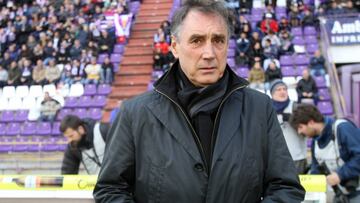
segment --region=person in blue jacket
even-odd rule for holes
[[[311,146],[312,154],[311,173],[320,173],[319,167],[323,162],[327,165],[331,172],[331,174],[326,177],[329,185],[334,186],[339,184],[343,191],[348,197],[351,203],[360,202],[360,189],[359,185],[360,169],[360,130],[351,121],[344,119],[335,119],[328,117],[324,117],[315,106],[309,105],[299,105],[294,111],[290,119],[290,123],[298,132],[298,133],[313,139],[312,148]]]

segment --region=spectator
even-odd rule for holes
[[[80,59],[82,47],[81,46],[80,40],[76,40],[75,39],[74,44],[71,48],[69,54],[70,52],[71,59]]]
[[[101,64],[100,79],[101,83],[111,84],[113,80],[114,74],[114,67],[113,63],[110,62],[110,58],[108,57],[106,57],[102,65]]]
[[[94,84],[98,84],[100,79],[100,75],[101,67],[98,63],[97,65],[97,61],[96,57],[92,57],[91,62],[90,64],[86,65],[85,70],[87,76],[85,82],[87,84],[91,83]]]
[[[20,83],[22,85],[29,85],[27,86],[31,85],[32,81],[32,70],[31,61],[30,61],[26,59],[24,60],[24,64],[21,71],[22,73],[21,72]]]
[[[279,31],[284,31],[282,30],[291,31],[291,27],[289,23],[289,22],[286,17],[282,16],[284,17],[281,17],[279,25]]]
[[[341,8],[335,0],[333,0],[332,2],[331,0],[330,7],[326,12],[326,15],[339,15],[344,14],[344,9]]]
[[[255,43],[259,42],[261,45],[261,40],[262,42],[261,38],[260,33],[256,31],[255,31],[253,32],[252,32],[250,40],[251,44],[251,48],[252,47],[256,44]]]
[[[109,124],[101,123],[89,118],[81,119],[79,117],[72,115],[67,115],[62,119],[60,126],[60,130],[67,139],[69,144],[67,146],[64,155],[61,168],[61,174],[78,174],[79,172],[80,164],[82,163],[88,175],[97,175],[100,169],[102,162],[104,154],[105,148],[106,136],[109,129]]]
[[[268,58],[273,59],[278,57],[278,49],[275,44],[274,46],[273,43],[272,45],[271,39],[266,39],[265,42],[265,46],[263,48],[263,53],[265,58],[268,59]]]
[[[239,10],[241,14],[248,13],[250,13],[251,10],[253,5],[253,1],[249,0],[239,0],[239,6],[240,10]]]
[[[39,59],[34,67],[32,71],[32,84],[35,85],[44,85],[45,83],[45,75],[46,71],[44,67],[43,62],[41,59]]]
[[[241,55],[239,54],[243,53],[243,55],[248,52],[248,51],[250,47],[250,42],[246,35],[246,33],[242,32],[240,35],[240,39],[239,37],[236,41],[236,56]]]
[[[265,18],[261,23],[260,27],[262,32],[267,34],[268,32],[269,34],[270,30],[274,33],[277,33],[279,30],[278,23],[271,17],[273,17],[270,13],[266,13],[265,16]]]
[[[251,25],[250,22],[243,16],[245,15],[239,15],[239,16],[238,20],[235,20],[234,30],[235,36],[235,37],[239,37],[242,32],[244,32],[245,25],[246,27],[247,25],[250,29]],[[251,32],[251,31],[252,30],[248,31]],[[247,37],[249,37],[248,35]]]
[[[304,13],[304,17],[302,19],[301,23],[303,27],[308,26],[315,26],[316,19],[312,12],[308,9],[305,9]]]
[[[259,90],[264,91],[265,74],[263,68],[262,68],[260,63],[259,62],[255,62],[252,68],[249,73],[249,77],[248,80],[250,83],[249,87],[254,89],[258,89]]]
[[[307,148],[306,139],[303,135],[299,135],[295,129],[290,125],[289,120],[290,117],[297,105],[296,102],[290,100],[288,94],[288,90],[287,86],[283,81],[278,79],[279,80],[274,80],[271,84],[270,91],[273,103],[273,106],[277,114],[277,117],[281,127],[287,146],[297,169],[299,174],[305,174],[307,170]]]
[[[291,27],[297,27],[301,25],[300,15],[299,10],[297,4],[293,4],[291,7],[291,11],[289,12],[288,16],[290,20],[290,23]]]
[[[99,48],[96,42],[92,41],[89,41],[88,46],[87,45],[86,52],[84,49],[80,51],[82,51],[81,53],[82,55],[84,50],[86,53],[87,50],[88,52],[91,51],[91,54],[89,55],[94,56],[98,56],[99,52]],[[89,59],[89,63],[91,58],[91,56]]]
[[[266,47],[266,42],[269,38],[271,41],[271,45],[273,45],[277,48],[281,46],[281,43],[279,38],[274,32],[270,30],[268,34],[264,37],[263,36],[262,43],[262,47]]]
[[[43,50],[45,62],[46,63],[51,59],[56,57],[56,50],[54,49],[53,42],[50,40],[49,40]]]
[[[306,99],[306,103],[314,103],[316,106],[318,99],[318,89],[316,85],[315,81],[311,76],[308,69],[304,69],[303,71],[302,78],[297,84],[296,89],[298,96],[298,103],[300,103],[305,102],[302,100]]]
[[[316,50],[313,57],[310,58],[310,72],[312,76],[324,76],[326,74],[325,69],[325,60],[323,56],[321,54],[320,50]]]
[[[286,55],[284,54],[291,55],[295,52],[293,43],[292,42],[292,37],[291,37],[289,32],[285,30],[282,30],[280,34],[280,44],[279,53],[282,55]]]
[[[7,85],[11,85],[15,86],[20,85],[20,80],[22,72],[21,71],[16,61],[12,61],[10,65],[10,69],[8,71],[8,78]]]
[[[40,112],[40,116],[39,121],[46,122],[50,122],[51,124],[52,125],[55,120],[56,116],[58,111],[61,107],[60,103],[56,100],[51,97],[48,92],[45,92],[43,101],[41,103]]]
[[[61,72],[57,66],[56,66],[54,58],[49,61],[49,65],[46,67],[45,74],[45,83],[48,84],[56,84],[60,81],[61,73]]]
[[[8,71],[6,69],[5,70],[1,64],[0,65],[0,88],[2,88],[7,85],[8,77]]]
[[[249,55],[250,61],[250,66],[252,67],[255,61],[259,61],[262,65],[264,58],[263,50],[260,43],[261,42],[256,42],[253,46],[248,55]]]
[[[339,186],[346,195],[347,201],[336,201],[336,198],[331,202],[344,202],[355,203],[360,202],[360,191],[358,186],[360,173],[359,167],[360,165],[360,151],[360,131],[354,123],[346,119],[333,119],[329,117],[324,117],[316,107],[311,105],[299,105],[294,111],[290,119],[290,123],[297,132],[309,138],[312,138],[311,153],[311,174],[323,174],[320,165],[322,164],[327,166],[331,173],[326,175],[327,183],[331,186]]]
[[[269,90],[270,85],[273,81],[277,80],[282,79],[282,74],[281,70],[276,64],[274,61],[271,61],[268,66],[268,67],[265,72],[265,89],[268,90]]]
[[[235,57],[235,61],[237,66],[244,66],[248,67],[250,62],[250,60],[246,53],[242,52],[240,52],[240,54]]]
[[[31,60],[32,58],[32,51],[29,49],[28,48],[26,44],[22,44],[21,46],[21,50],[19,56],[21,58],[26,58]]]
[[[171,61],[170,58],[170,49],[169,45],[165,40],[163,36],[161,36],[160,43],[157,43],[153,46],[155,46],[155,51],[158,56],[159,54],[159,57],[160,63],[162,67],[160,67],[164,70],[168,69]],[[160,49],[160,53],[159,51]]]
[[[101,36],[99,42],[99,48],[100,53],[106,53],[110,54],[112,53],[115,41],[111,36],[109,36],[108,32],[106,30],[102,30],[101,32]]]
[[[165,35],[162,28],[158,28],[157,33],[154,34],[154,43],[160,43],[160,39],[162,35],[164,38]]]
[[[350,13],[358,13],[358,10],[355,8],[354,7],[353,1],[349,0],[346,2],[346,5],[344,9],[345,11],[343,12]],[[360,3],[359,0],[358,3]]]
[[[71,73],[72,83],[86,83],[86,74],[84,68],[85,70],[85,65],[84,63],[80,63],[78,59],[77,61],[76,59],[72,61],[71,69]]]
[[[10,54],[7,52],[5,52],[4,55],[3,59],[2,59],[0,64],[2,65],[4,69],[8,70],[10,67],[10,65],[12,61],[10,57]]]

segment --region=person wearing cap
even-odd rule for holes
[[[260,27],[262,32],[268,34],[270,30],[274,32],[275,33],[277,33],[279,31],[279,27],[277,21],[273,19],[271,13],[266,13],[265,15],[265,19],[261,22],[261,26]]]
[[[296,102],[290,100],[287,89],[287,85],[283,81],[278,79],[272,82],[270,87],[270,91],[273,103],[273,106],[277,114],[277,117],[281,127],[288,148],[299,174],[305,174],[307,167],[307,162],[306,158],[307,152],[306,138],[303,136],[298,134],[296,130],[289,124],[289,118],[296,106]]]

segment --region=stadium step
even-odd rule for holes
[[[142,86],[146,85],[147,86],[151,78],[151,75],[131,75],[121,76],[117,75],[115,80],[113,83],[114,86]],[[111,95],[116,95],[116,91],[113,90],[110,96],[111,97],[113,96]]]
[[[141,5],[133,27],[132,28],[132,32],[130,36],[129,42],[126,46],[123,56],[123,60],[121,62],[119,71],[115,74],[115,79],[113,83],[112,91],[108,97],[107,104],[105,107],[102,120],[107,123],[110,119],[111,110],[118,107],[118,100],[120,100],[133,97],[146,91],[151,78],[153,61],[153,37],[159,27],[164,20],[167,20],[173,3],[172,0],[143,0]]]
[[[153,51],[150,49],[140,49],[137,47],[128,47],[126,51],[124,52],[124,56],[138,56],[151,55],[151,56],[153,55]]]
[[[121,71],[118,72],[117,75],[125,76],[126,75],[147,75],[151,74],[153,70],[152,65],[145,65],[135,66],[131,65],[125,66],[125,65],[121,67]]]

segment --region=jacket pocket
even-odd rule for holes
[[[148,191],[149,203],[161,203],[162,201],[162,197],[164,181],[164,168],[156,166],[150,162],[149,166],[150,166],[149,170],[148,183]]]

